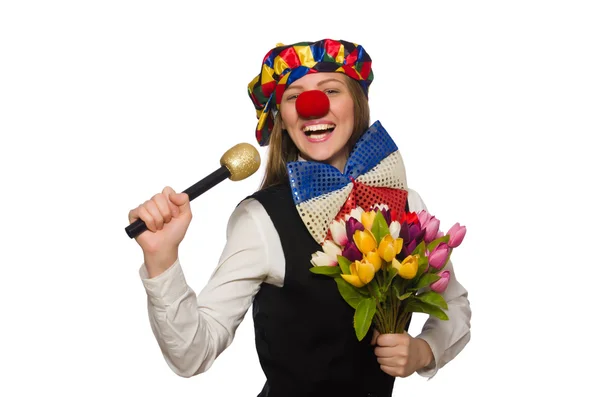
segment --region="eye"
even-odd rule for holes
[[[323,91],[326,93],[329,97],[329,95],[333,95],[339,93],[339,90],[335,89],[327,89]]]
[[[300,94],[292,94],[285,97],[286,101],[293,101],[297,99],[299,95]]]

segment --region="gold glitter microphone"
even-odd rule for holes
[[[260,156],[255,147],[247,143],[241,143],[234,146],[224,153],[220,160],[221,167],[184,191],[189,197],[190,201],[194,199],[227,178],[236,181],[242,180],[248,177],[257,171],[260,165]],[[140,219],[137,220],[125,228],[126,232],[131,239],[136,237],[147,229],[146,224]]]

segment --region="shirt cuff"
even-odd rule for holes
[[[168,269],[159,275],[150,279],[144,263],[139,270],[140,277],[150,301],[153,306],[162,308],[166,308],[182,297],[189,289],[178,258]]]
[[[430,379],[436,374],[439,369],[437,363],[438,363],[442,353],[433,336],[428,334],[427,332],[424,332],[417,336],[417,337],[427,342],[431,349],[433,354],[433,359],[431,363],[427,366],[416,371],[421,376],[426,377]]]

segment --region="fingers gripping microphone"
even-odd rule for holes
[[[190,201],[194,199],[227,178],[236,181],[242,180],[248,177],[257,171],[260,165],[260,156],[257,150],[251,145],[247,143],[241,143],[234,146],[224,153],[220,160],[221,167],[209,175],[182,192],[188,194]],[[126,232],[130,238],[134,238],[143,232],[147,230],[147,225],[140,219],[137,220],[125,228]]]

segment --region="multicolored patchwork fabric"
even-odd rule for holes
[[[312,236],[319,244],[323,244],[328,235],[330,225],[332,221],[341,219],[358,205],[367,211],[376,204],[385,204],[399,214],[404,212],[407,197],[406,176],[402,158],[395,143],[378,120],[361,137],[351,152],[343,173],[333,166],[323,163],[307,161],[290,162],[287,166],[292,194],[299,214]]]
[[[248,85],[248,93],[256,109],[258,121],[256,132],[256,139],[261,146],[267,146],[273,125],[275,112],[278,110],[284,90],[291,84],[308,73],[325,72],[342,72],[360,83],[366,95],[368,96],[368,88],[373,79],[373,73],[371,69],[371,59],[362,46],[347,41],[339,40],[324,39],[316,42],[301,42],[289,45],[280,44],[268,52],[263,60],[261,71]]]

